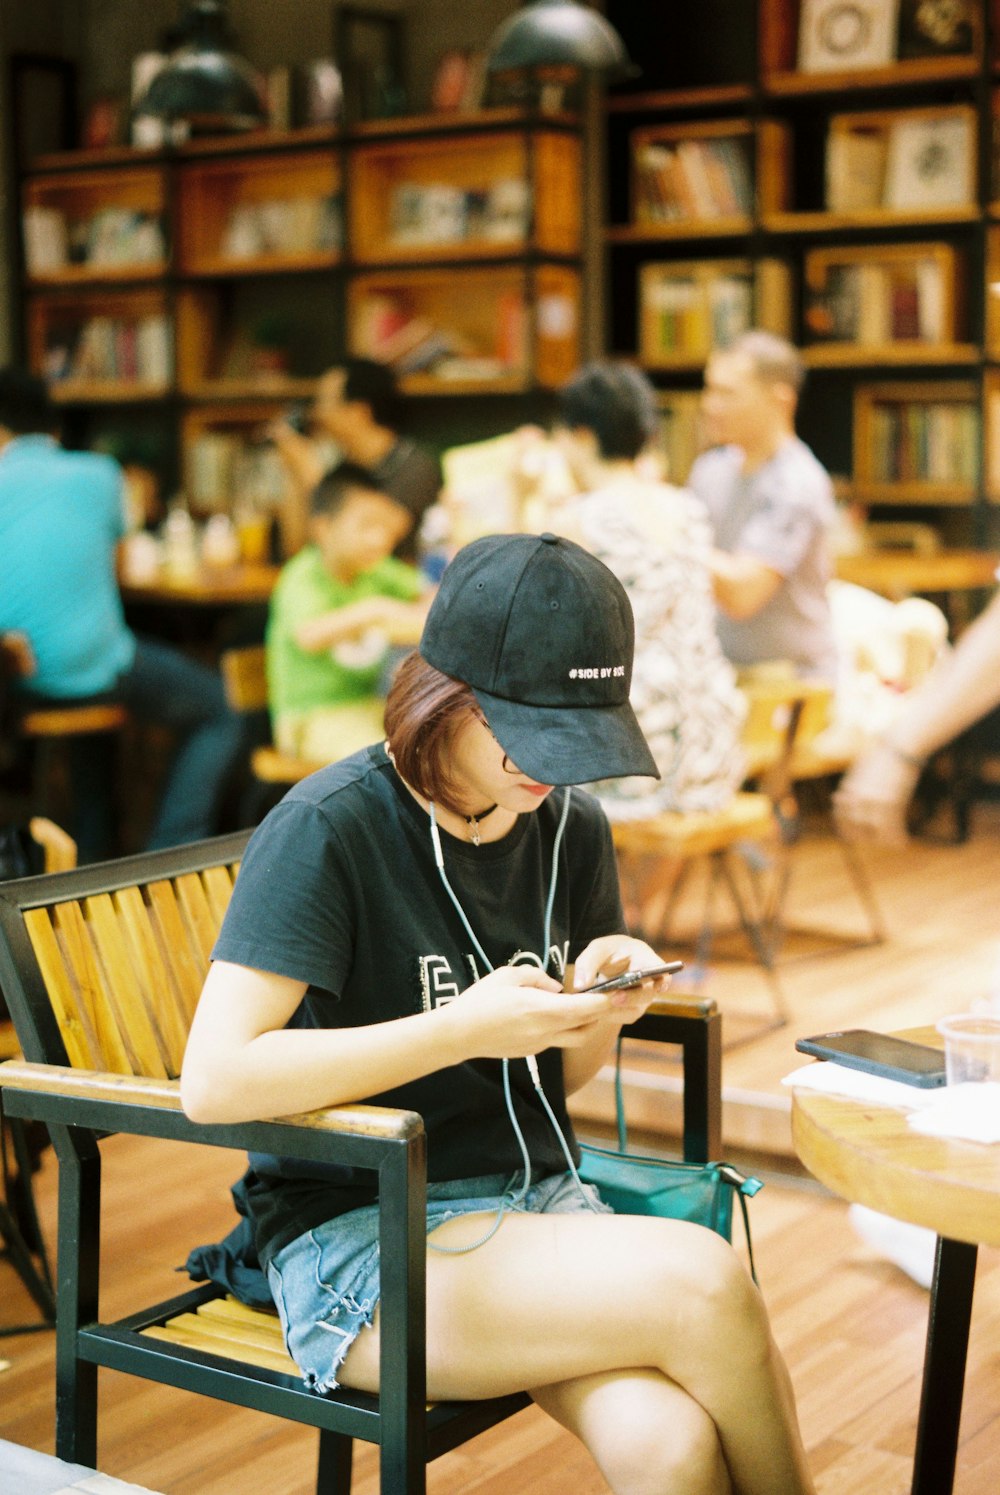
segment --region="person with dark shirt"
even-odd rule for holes
[[[634,642],[632,611],[619,580],[585,549],[553,535],[491,535],[462,549],[446,570],[415,652],[398,669],[385,704],[386,740],[305,779],[271,812],[248,844],[190,1033],[181,1080],[183,1108],[195,1121],[226,1124],[361,1100],[420,1112],[428,1142],[427,1379],[430,1399],[477,1399],[522,1389],[586,1444],[613,1490],[796,1495],[812,1493],[788,1380],[759,1294],[729,1243],[706,1228],[675,1220],[615,1214],[575,1173],[579,1156],[565,1099],[605,1063],[623,1026],[636,1020],[667,981],[651,978],[628,993],[587,990],[603,976],[658,964],[656,952],[624,931],[610,828],[596,799],[573,785],[657,770],[629,702]],[[244,1187],[250,1216],[290,1351],[312,1387],[378,1389],[378,1199],[370,1175],[253,1154]]]
[[[321,375],[311,415],[313,430],[335,442],[342,457],[368,470],[377,487],[411,511],[413,527],[394,552],[399,558],[411,560],[415,557],[417,535],[424,512],[438,498],[443,482],[440,462],[426,449],[397,432],[399,400],[395,374],[387,365],[366,358],[349,358]],[[325,471],[322,455],[315,442],[285,421],[278,421],[270,432],[292,478],[296,498],[283,526],[283,544],[287,554],[295,553],[307,539],[307,500]]]

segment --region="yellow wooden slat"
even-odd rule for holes
[[[180,876],[175,879],[175,887],[183,916],[191,932],[196,949],[200,952],[203,962],[203,973],[207,972],[211,952],[218,930],[218,923],[214,916],[201,878],[195,873]]]
[[[160,1050],[167,1074],[174,1076],[179,1074],[187,1037],[188,1025],[186,1012],[182,1009],[176,989],[170,980],[158,942],[151,924],[151,912],[137,886],[122,890],[114,896],[114,905],[128,946],[142,1001],[159,1036]]]
[[[262,1312],[256,1314],[256,1321],[246,1320],[233,1320],[208,1314],[201,1308],[194,1314],[182,1314],[168,1320],[166,1327],[192,1328],[196,1322],[205,1335],[223,1342],[268,1350],[274,1353],[282,1353],[285,1349],[279,1322],[275,1316]]]
[[[151,926],[156,936],[184,1015],[186,1029],[190,1026],[207,970],[207,964],[193,946],[191,936],[181,912],[173,885],[167,881],[148,884],[146,892],[151,912]]]
[[[301,1379],[301,1372],[287,1353],[279,1353],[246,1346],[237,1346],[205,1335],[200,1329],[194,1330],[155,1326],[141,1332],[149,1337],[174,1343],[183,1347],[233,1360],[246,1362],[262,1368],[293,1375]]]
[[[71,1065],[83,1069],[104,1069],[104,1057],[98,1041],[91,1011],[80,1001],[76,983],[71,981],[48,909],[25,911],[24,921]]]
[[[71,902],[57,905],[54,911],[55,924],[65,958],[78,985],[80,1005],[90,1013],[99,1046],[100,1061],[96,1067],[118,1073],[133,1073],[132,1064],[95,956],[90,931],[79,903]]]
[[[232,893],[235,871],[223,866],[206,869],[202,874],[202,880],[208,902],[215,920],[215,932],[217,933],[227,910]]]
[[[102,894],[85,900],[85,909],[96,951],[104,970],[108,1005],[129,1056],[132,1073],[166,1077],[160,1037],[143,1001],[122,928],[110,895]]]
[[[262,1321],[269,1326],[269,1331],[281,1338],[281,1327],[276,1310],[252,1307],[241,1302],[230,1294],[223,1297],[210,1299],[196,1310],[201,1318],[215,1320],[221,1323],[258,1325]]]
[[[204,1316],[201,1312],[178,1314],[167,1321],[163,1327],[174,1330],[200,1334],[206,1342],[213,1341],[223,1344],[260,1349],[274,1353],[284,1353],[284,1346],[280,1331],[275,1332],[275,1327],[266,1323],[258,1326],[228,1323]]]

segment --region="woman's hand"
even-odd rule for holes
[[[445,1008],[449,1023],[457,1028],[456,1041],[467,1058],[523,1058],[553,1047],[570,1048],[584,1045],[603,1021],[619,1014],[623,999],[633,1001],[633,993],[619,992],[593,993],[563,991],[559,983],[533,965],[503,966],[468,988]]]
[[[602,936],[591,942],[577,958],[574,975],[574,990],[578,991],[631,970],[641,970],[664,964],[662,957],[645,942],[625,935]],[[637,986],[609,994],[619,999],[609,1016],[617,1016],[619,1023],[633,1022],[644,1013],[654,998],[670,989],[671,976],[664,975]]]

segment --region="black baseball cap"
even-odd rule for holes
[[[660,777],[629,701],[634,649],[634,621],[629,597],[615,575],[593,555],[571,541],[552,535],[490,535],[463,547],[448,565],[424,626],[419,651],[428,664],[471,687],[493,734],[522,773],[544,784],[574,784],[632,775]]]

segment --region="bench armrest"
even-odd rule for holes
[[[361,1156],[351,1157],[352,1148],[368,1153],[366,1144],[403,1143],[423,1134],[423,1120],[415,1112],[363,1105],[333,1107],[273,1120],[225,1124],[201,1124],[190,1121],[182,1110],[178,1080],[149,1078],[13,1060],[0,1064],[0,1081],[6,1110],[13,1115],[112,1132],[165,1137],[248,1150],[280,1153],[318,1160],[352,1161],[366,1167]]]

